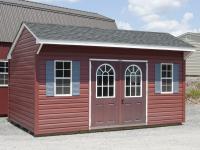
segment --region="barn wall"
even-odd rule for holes
[[[37,66],[37,75],[39,100],[38,113],[38,133],[43,134],[73,131],[82,130],[88,130],[88,121],[89,107],[88,109],[89,93],[88,91],[89,87],[89,58],[116,59],[148,60],[149,64],[149,80],[148,103],[148,125],[162,124],[171,123],[180,123],[184,121],[184,98],[183,94],[184,88],[184,78],[182,77],[183,73],[183,64],[184,64],[182,52],[168,52],[140,50],[106,48],[86,47],[54,46],[44,46],[38,58],[39,62]],[[81,95],[77,97],[46,97],[45,92],[45,62],[48,60],[57,60],[55,59],[68,60],[81,60]],[[181,65],[180,74],[180,85],[179,94],[171,94],[173,95],[165,94],[155,94],[154,76],[154,68],[156,63],[177,63]]]
[[[2,116],[6,116],[8,112],[8,87],[0,87],[0,118]]]
[[[0,60],[4,60],[7,59],[7,55],[12,44],[13,43],[10,43],[0,42]]]
[[[35,44],[35,40],[33,36],[25,29],[24,29],[20,37],[12,54],[12,58],[10,61],[10,71],[9,92],[9,120],[18,124],[32,132],[34,131],[34,116],[35,95],[34,91],[35,89],[35,53],[39,46]]]
[[[4,116],[7,115],[8,109],[8,87],[1,87],[0,85],[0,116]],[[12,43],[10,43],[0,42],[0,60],[6,60],[7,58],[7,56],[9,49],[10,48]]]

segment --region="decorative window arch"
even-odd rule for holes
[[[125,71],[125,97],[142,97],[142,72],[140,67],[136,65],[130,65],[130,67],[129,65]]]
[[[115,96],[115,71],[113,67],[109,64],[103,64],[99,66],[96,72],[96,97],[99,98],[114,98]]]

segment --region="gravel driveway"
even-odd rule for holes
[[[7,122],[5,117],[0,119],[0,150],[173,150],[200,150],[200,105],[187,105],[187,120],[185,124],[181,126],[176,126],[153,128],[142,129],[106,132],[90,133],[58,136],[44,137],[35,138],[27,133]]]

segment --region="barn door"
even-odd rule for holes
[[[95,127],[104,126],[104,127],[116,125],[120,126],[132,124],[144,124],[146,121],[146,63],[137,63],[118,61],[111,62],[111,61],[106,62],[100,61],[92,61],[91,64],[91,127]]]
[[[122,124],[138,124],[145,123],[146,121],[146,63],[142,63],[122,62],[121,65],[121,78],[123,78],[123,80],[121,80],[121,87],[123,87],[121,97],[121,120]]]
[[[107,126],[114,125],[118,124],[119,116],[118,118],[119,111],[118,107],[119,99],[119,94],[116,90],[116,87],[119,83],[119,74],[117,64],[116,62],[102,62],[94,61],[96,62],[92,62],[91,73],[91,97],[92,101],[91,105],[91,123],[92,127],[101,126]]]

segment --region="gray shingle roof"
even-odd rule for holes
[[[13,42],[13,41],[18,30],[22,22],[34,22],[38,23],[55,24],[67,25],[80,26],[92,27],[108,29],[117,29],[116,24],[114,20],[99,14],[95,13],[71,9],[48,5],[39,3],[26,1],[22,0],[0,0],[0,36],[0,41],[5,42]]]
[[[180,40],[172,35],[167,33],[148,32],[138,31],[117,30],[111,29],[103,29],[84,27],[70,26],[66,26],[50,24],[41,24],[29,23],[25,23],[30,30],[41,40],[49,40],[70,41],[89,42],[110,43],[124,44],[143,45],[155,46],[176,47],[180,47],[191,48],[193,47],[189,44],[184,42],[185,41]]]

